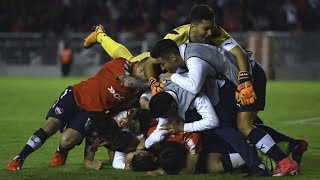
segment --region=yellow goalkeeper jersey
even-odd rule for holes
[[[186,43],[190,43],[190,32],[191,24],[187,24],[178,27],[174,29],[165,36],[164,39],[171,39],[173,40],[179,45]],[[226,31],[219,26],[215,26],[214,28],[212,40],[212,45],[219,46],[225,41],[231,37]]]

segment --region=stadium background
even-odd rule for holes
[[[89,49],[84,49],[81,44],[93,25],[100,23],[104,25],[109,35],[127,46],[134,55],[150,49],[155,41],[161,38],[173,28],[188,22],[188,14],[192,5],[204,1],[169,0],[46,0],[0,0],[0,166],[0,179],[100,179],[104,178],[117,179],[141,179],[146,178],[143,173],[125,173],[112,169],[111,162],[107,162],[106,170],[99,171],[83,168],[83,145],[72,150],[64,167],[54,168],[50,167],[49,163],[59,142],[60,134],[58,133],[48,140],[45,145],[28,158],[21,171],[17,173],[7,172],[6,166],[24,145],[31,133],[42,125],[48,109],[66,86],[76,83],[95,73],[101,64],[111,59],[100,46],[96,45]],[[205,1],[216,11],[216,21],[240,43],[246,50],[252,50],[267,72],[270,79],[276,79],[268,82],[267,91],[267,104],[266,111],[258,113],[266,123],[293,137],[308,139],[310,146],[304,157],[300,174],[289,179],[319,179],[320,151],[319,135],[320,117],[320,98],[319,94],[320,64],[319,58],[320,46],[320,4],[318,0],[209,0]],[[70,42],[75,54],[72,72],[73,77],[67,78],[60,78],[60,69],[58,55],[59,50],[65,41]],[[240,179],[243,174],[235,174],[213,175],[203,174],[192,176],[176,176],[157,178],[158,179],[228,179]],[[101,148],[96,156],[96,160],[106,160],[105,150]]]
[[[216,17],[216,23],[220,25],[236,39],[245,49],[253,51],[255,56],[262,64],[267,73],[269,78],[282,80],[286,79],[302,79],[307,80],[320,79],[320,64],[319,60],[320,44],[320,37],[319,33],[320,25],[320,6],[318,0],[275,0],[271,1],[265,0],[215,0],[201,1],[163,0],[159,1],[155,0],[65,0],[47,1],[35,0],[31,2],[26,0],[1,0],[0,5],[0,75],[60,76],[59,61],[59,51],[62,47],[64,42],[69,42],[74,51],[74,64],[72,68],[72,75],[93,75],[101,64],[111,59],[98,45],[91,49],[84,49],[82,45],[83,40],[93,25],[100,23],[105,26],[109,35],[119,42],[124,44],[135,55],[150,49],[154,43],[172,29],[188,22],[188,14],[193,4],[205,2],[214,9]]]

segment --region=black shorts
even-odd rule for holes
[[[203,152],[206,153],[219,153],[224,154],[228,153],[228,152],[230,148],[228,144],[215,133],[213,129],[209,130],[203,131],[201,133],[201,136],[203,144]]]
[[[50,117],[52,117],[56,118],[60,120],[65,124],[66,128],[71,128],[77,131],[83,135],[84,137],[85,133],[85,124],[88,119],[88,113],[84,110],[78,107],[74,99],[72,87],[70,86],[63,91],[58,99],[49,110],[47,114],[46,119]]]

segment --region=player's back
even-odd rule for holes
[[[130,68],[131,63],[126,60],[122,58],[117,58],[103,65],[103,66],[96,75],[92,77],[73,86],[74,96],[78,106],[87,111],[99,112],[107,110],[134,96],[138,92],[131,88],[128,88],[121,84],[118,78],[120,75],[129,74],[131,67]]]

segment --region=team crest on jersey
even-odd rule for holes
[[[64,111],[62,108],[56,107],[55,109],[55,113],[58,115],[62,114]]]

